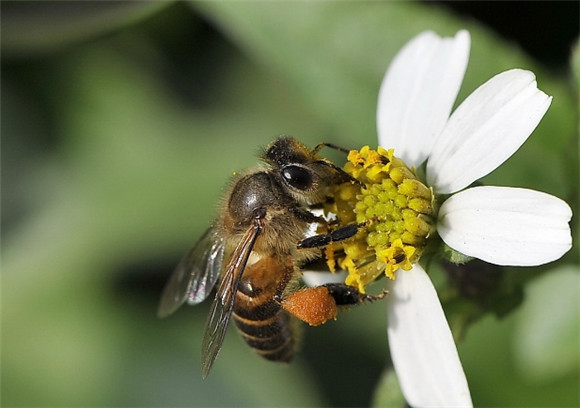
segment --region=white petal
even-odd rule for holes
[[[377,128],[380,145],[385,148],[394,148],[396,156],[402,158],[409,166],[421,164],[428,156],[436,136],[441,132],[449,116],[464,76],[468,60],[470,44],[470,37],[467,31],[463,30],[458,32],[454,38],[441,38],[432,32],[425,32],[415,37],[400,51],[391,64],[383,80],[379,94],[377,116]]]
[[[307,286],[312,287],[320,286],[325,284],[332,283],[344,283],[347,273],[346,271],[338,271],[335,273],[318,271],[314,271],[304,270],[302,273],[302,279]]]
[[[414,407],[471,407],[472,403],[468,386],[452,335],[436,292],[430,279],[420,266],[416,265],[411,271],[399,271],[388,297],[388,337],[392,360],[404,395],[408,403]]]
[[[544,264],[558,259],[570,249],[572,240],[569,222],[572,215],[571,209],[567,203],[551,195],[528,189],[486,186],[467,189],[452,196],[441,206],[437,228],[442,239],[451,247],[466,255],[472,256],[497,265],[531,266]]]
[[[516,152],[529,136],[543,117],[551,102],[551,98],[537,88],[534,73],[527,71],[515,69],[497,75],[474,91],[457,109],[449,119],[447,125],[436,142],[427,164],[427,182],[439,193],[447,194],[463,189],[476,180],[490,173]]]

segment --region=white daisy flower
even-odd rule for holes
[[[478,258],[493,264],[527,266],[544,264],[558,259],[571,248],[570,208],[565,202],[551,195],[527,189],[502,187],[467,187],[499,166],[521,146],[535,128],[549,107],[552,99],[537,88],[534,74],[518,68],[498,74],[476,90],[451,114],[467,65],[471,38],[467,31],[461,31],[453,38],[442,38],[431,32],[424,32],[413,39],[397,55],[386,73],[379,94],[377,118],[379,145],[393,150],[378,149],[378,153],[365,148],[351,153],[346,170],[366,185],[353,193],[343,192],[356,214],[356,222],[368,225],[363,243],[359,245],[343,245],[347,257],[335,261],[351,272],[346,282],[362,288],[384,270],[393,279],[388,300],[388,340],[393,364],[406,400],[412,407],[435,407],[472,406],[469,389],[451,332],[433,284],[425,271],[417,262],[426,242],[436,232],[448,246],[465,255]],[[412,169],[426,162],[425,184],[421,183]],[[369,261],[368,247],[374,247],[372,258],[379,261]],[[342,224],[354,221],[342,218]],[[340,217],[340,207],[333,210]],[[450,195],[442,204],[437,202]]]

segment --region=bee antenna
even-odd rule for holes
[[[364,184],[360,181],[353,177],[349,174],[345,172],[342,168],[330,161],[325,159],[322,159],[315,162],[326,166],[331,168],[331,169],[335,170],[342,181],[340,182],[351,182],[357,184],[364,187]]]
[[[317,145],[316,145],[312,151],[313,154],[317,154],[322,148],[326,147],[334,149],[343,153],[347,154],[351,151],[349,150],[331,143],[326,142],[322,142]]]

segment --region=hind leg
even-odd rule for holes
[[[387,295],[387,291],[375,296],[361,293],[357,288],[340,283],[333,283],[311,288],[302,289],[287,295],[287,296],[276,299],[286,311],[312,326],[316,326],[324,323],[328,320],[337,318],[338,312],[338,306],[354,306],[369,301],[373,301],[382,299]]]

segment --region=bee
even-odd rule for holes
[[[356,233],[357,226],[344,226],[327,233],[305,239],[309,227],[328,224],[324,218],[314,215],[311,211],[328,199],[327,190],[332,183],[355,182],[331,161],[317,155],[324,145],[342,150],[333,145],[322,143],[311,150],[291,137],[279,137],[261,155],[262,163],[258,168],[236,175],[222,201],[221,210],[211,226],[179,264],[165,287],[161,298],[158,315],[164,317],[174,312],[184,303],[195,305],[207,298],[217,285],[216,294],[205,326],[202,343],[202,377],[207,376],[222,346],[229,322],[232,316],[241,335],[248,345],[265,359],[281,362],[291,362],[297,342],[297,329],[293,316],[314,326],[337,317],[337,305],[353,305],[384,297],[362,294],[356,288],[341,284],[330,284],[308,288],[299,288],[300,267],[321,257],[320,247],[330,242],[348,238]]]

